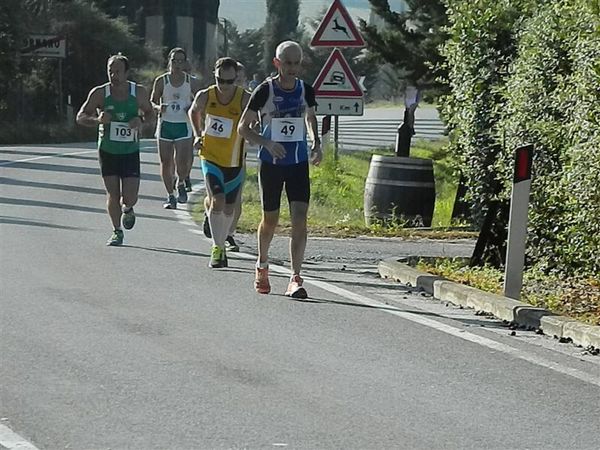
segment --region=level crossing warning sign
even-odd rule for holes
[[[340,0],[334,0],[317,29],[310,44],[313,47],[365,47],[365,42],[351,18],[348,12]]]
[[[362,97],[363,93],[356,78],[339,49],[334,49],[314,82],[315,95],[318,97]]]

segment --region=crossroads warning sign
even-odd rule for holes
[[[340,0],[334,0],[320,24],[310,44],[313,47],[365,47],[365,42],[351,18],[348,12]]]
[[[362,97],[363,93],[356,78],[339,49],[334,49],[314,82],[314,88],[316,97]]]

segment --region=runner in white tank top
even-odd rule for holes
[[[159,114],[156,133],[158,144],[161,166],[161,176],[167,192],[167,200],[163,206],[168,209],[177,209],[177,203],[187,203],[187,192],[191,191],[190,174],[193,162],[193,147],[191,126],[188,118],[187,112],[196,93],[200,87],[199,80],[185,72],[187,61],[186,52],[181,48],[174,48],[169,52],[168,63],[169,71],[155,79],[151,99],[152,103]]]

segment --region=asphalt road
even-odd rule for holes
[[[265,296],[253,292],[253,248],[249,240],[240,255],[230,255],[230,268],[214,271],[207,267],[210,245],[184,211],[165,211],[157,157],[152,143],[145,143],[140,203],[136,208],[138,222],[119,249],[103,245],[111,232],[93,145],[0,147],[1,299],[0,359],[0,444],[6,448],[71,449],[176,449],[233,448],[350,449],[600,449],[600,359],[541,335],[519,331],[516,336],[496,321],[446,305],[376,276],[377,253],[401,253],[402,241],[309,240],[305,278],[310,301],[297,301],[284,298],[287,269],[272,264],[273,294]],[[383,246],[361,259],[360,246]],[[278,238],[273,259],[286,258]]]

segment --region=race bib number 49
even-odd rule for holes
[[[206,118],[206,129],[205,134],[210,136],[227,139],[231,137],[233,128],[233,120],[231,119],[218,116],[215,116],[208,114]]]
[[[305,135],[304,124],[304,118],[273,118],[271,121],[271,139],[276,142],[293,142],[302,141]]]
[[[137,131],[130,128],[128,122],[114,122],[114,121],[110,123],[110,140],[118,142],[132,142],[136,140],[137,135]]]

